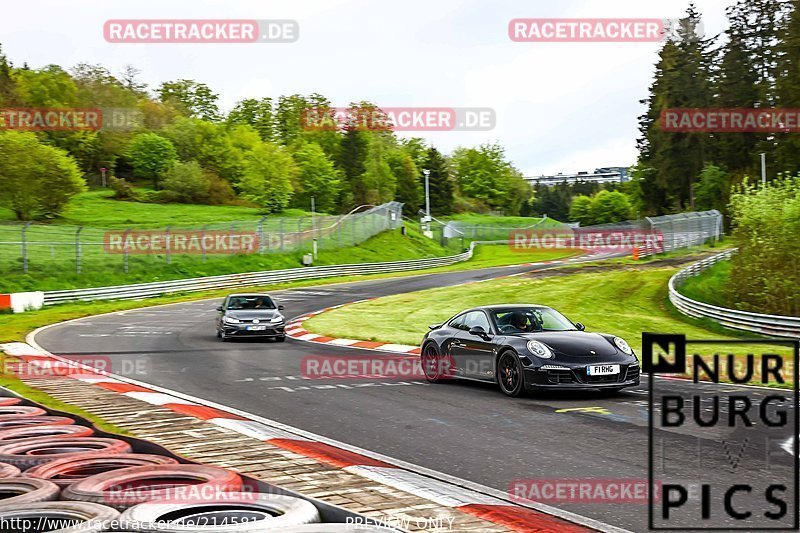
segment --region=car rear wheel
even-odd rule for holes
[[[521,362],[516,353],[508,349],[500,355],[497,365],[497,381],[503,393],[512,397],[517,397],[523,394],[524,390],[524,380]]]
[[[439,383],[442,379],[442,367],[443,359],[439,353],[438,349],[434,343],[430,342],[423,348],[421,358],[421,363],[426,380],[431,383]]]

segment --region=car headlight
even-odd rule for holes
[[[544,344],[538,341],[532,340],[527,342],[527,349],[534,355],[540,358],[549,359],[553,357],[553,352]]]
[[[624,353],[629,355],[633,355],[633,351],[627,342],[623,339],[619,337],[614,337],[613,340],[618,349]]]
[[[230,324],[240,323],[240,320],[239,320],[235,318],[226,316],[223,320],[224,320],[225,323],[232,323]]]
[[[272,323],[277,323],[282,322],[284,321],[284,317],[281,315],[277,315],[279,316],[274,317],[269,321]]]

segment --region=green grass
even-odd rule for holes
[[[500,216],[474,213],[462,213],[443,218],[445,220],[457,222],[464,225],[485,226],[493,226],[517,228],[525,228],[533,226],[539,228],[563,226],[561,222],[548,218],[543,219],[539,217]]]
[[[168,225],[179,226],[198,226],[215,223],[241,221],[252,219],[257,220],[262,216],[261,210],[255,207],[234,206],[217,206],[173,203],[167,204],[156,204],[116,200],[112,199],[113,192],[107,189],[94,189],[77,195],[73,197],[60,217],[51,222],[56,225],[79,225],[107,228],[116,228],[134,226],[138,228],[156,228]],[[279,214],[271,215],[271,218],[309,216],[311,214],[302,210],[292,209]],[[0,220],[14,220],[14,215],[10,210],[3,208],[0,212]]]
[[[303,324],[307,330],[327,336],[374,340],[394,343],[418,345],[429,324],[441,323],[460,311],[473,306],[504,303],[533,303],[551,306],[575,321],[584,323],[589,331],[606,332],[624,337],[639,354],[641,352],[641,332],[682,333],[692,339],[728,339],[749,337],[743,333],[731,331],[705,321],[689,319],[678,313],[669,303],[667,297],[667,282],[677,269],[673,268],[627,269],[617,271],[582,273],[544,278],[511,277],[475,284],[441,288],[385,297],[332,310],[309,319]],[[718,350],[739,354],[742,347],[726,344]]]
[[[708,269],[695,276],[687,278],[685,281],[678,289],[680,293],[692,299],[703,302],[723,307],[730,306],[726,288],[730,275],[731,265],[730,261],[722,261],[713,265]]]

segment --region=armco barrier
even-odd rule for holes
[[[669,299],[678,310],[687,315],[697,318],[709,318],[727,327],[734,329],[754,332],[765,335],[792,338],[800,338],[800,317],[794,317],[753,313],[720,307],[691,299],[679,293],[678,289],[686,278],[696,275],[720,261],[728,259],[736,252],[735,248],[699,261],[679,271],[669,281]]]
[[[472,242],[467,251],[450,256],[400,261],[336,265],[253,272],[127,285],[68,290],[48,291],[44,293],[44,306],[72,301],[112,300],[123,299],[139,299],[171,293],[255,286],[301,280],[343,276],[408,271],[448,265],[471,259],[476,242]]]

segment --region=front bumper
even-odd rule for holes
[[[230,324],[224,323],[221,330],[229,337],[278,337],[285,336],[284,323],[274,324],[257,324],[259,325],[245,323],[237,324]],[[249,329],[257,326],[264,326],[264,330]]]
[[[620,374],[601,376],[588,376],[586,372],[586,364],[580,365],[552,363],[548,366],[557,368],[548,368],[547,364],[539,368],[523,367],[525,387],[526,390],[561,389],[590,389],[619,388],[640,385],[640,366],[637,364],[613,363],[620,364]]]

